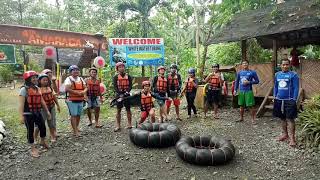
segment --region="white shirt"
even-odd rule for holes
[[[85,81],[80,77],[72,78],[74,77],[70,76],[66,78],[64,82],[64,85],[67,86],[71,86],[72,85],[72,81],[77,82],[83,81],[81,82],[85,85],[86,85]]]

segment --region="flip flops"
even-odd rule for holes
[[[120,129],[122,128],[118,127],[114,129],[114,132],[118,132],[122,130]]]
[[[104,126],[102,125],[96,125],[95,128],[102,128]]]

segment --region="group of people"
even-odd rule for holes
[[[117,109],[116,116],[116,122],[114,131],[117,132],[121,130],[121,111],[123,107],[126,109],[127,121],[127,129],[132,128],[132,121],[131,104],[133,100],[137,101],[140,105],[141,115],[138,123],[141,124],[150,116],[150,122],[155,122],[156,117],[155,112],[154,100],[155,98],[159,106],[159,122],[167,121],[171,104],[174,105],[177,120],[181,121],[180,111],[179,107],[182,96],[186,96],[188,117],[190,119],[192,110],[197,117],[197,110],[194,104],[195,99],[199,82],[196,76],[196,70],[193,68],[188,69],[188,77],[183,81],[176,64],[170,65],[170,71],[166,74],[166,69],[163,65],[157,68],[158,74],[149,81],[142,81],[142,90],[136,94],[131,95],[132,83],[133,79],[125,70],[125,64],[119,61],[116,65],[116,75],[112,78],[115,93],[116,105]],[[31,155],[34,157],[39,157],[39,152],[34,143],[40,132],[40,144],[45,150],[49,147],[45,140],[46,134],[45,120],[50,131],[51,143],[57,141],[56,120],[56,110],[60,113],[60,106],[56,96],[57,88],[51,70],[45,69],[39,74],[34,71],[28,71],[23,74],[25,84],[20,90],[19,96],[21,120],[25,125],[27,129],[27,136],[28,142],[31,146]],[[68,68],[69,74],[64,83],[66,94],[66,103],[69,110],[71,124],[74,136],[80,136],[79,124],[84,105],[83,102],[87,102],[88,112],[89,126],[93,125],[92,110],[94,110],[95,128],[101,128],[102,126],[99,121],[100,105],[104,102],[104,98],[100,90],[100,81],[97,77],[97,68],[89,68],[89,78],[83,79],[80,75],[79,69],[75,64]],[[277,140],[284,141],[289,138],[290,146],[296,146],[295,135],[295,125],[294,121],[297,116],[297,111],[296,102],[299,90],[299,78],[297,74],[289,70],[290,64],[289,60],[283,60],[281,65],[282,71],[276,73],[274,83],[274,109],[273,113],[275,117],[279,117],[282,121],[282,127],[283,133]],[[248,61],[242,61],[242,69],[237,75],[233,94],[238,96],[238,103],[240,107],[240,118],[235,122],[240,122],[244,121],[244,110],[246,106],[251,109],[252,120],[252,124],[256,124],[254,107],[255,103],[252,85],[259,83],[259,79],[255,70],[250,70]],[[206,118],[209,107],[213,107],[215,119],[219,119],[218,112],[218,107],[221,100],[221,92],[224,81],[223,75],[219,70],[219,64],[212,65],[212,71],[203,81],[208,86],[205,98],[204,114]]]

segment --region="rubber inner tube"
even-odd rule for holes
[[[129,134],[130,139],[135,145],[143,147],[167,147],[174,146],[176,143],[180,138],[181,134],[180,130],[177,126],[173,124],[163,123],[142,123],[140,127],[136,128],[130,129]]]
[[[199,136],[191,137],[187,136],[181,138],[176,145],[176,151],[179,157],[184,160],[190,163],[200,165],[217,165],[224,164],[232,160],[235,154],[235,148],[231,142],[225,139],[220,137],[203,136]]]

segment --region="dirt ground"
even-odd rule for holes
[[[174,147],[161,149],[143,149],[132,144],[129,139],[128,131],[124,129],[120,132],[114,133],[112,118],[115,114],[110,114],[110,119],[103,122],[105,126],[101,130],[85,126],[86,118],[82,119],[82,138],[74,138],[69,132],[61,132],[57,143],[52,145],[49,151],[41,154],[40,158],[32,159],[26,146],[20,143],[14,143],[12,138],[8,137],[5,142],[0,148],[0,179],[167,179],[205,179],[319,179],[320,157],[319,152],[310,152],[305,150],[290,148],[287,143],[280,143],[274,140],[280,133],[279,121],[269,117],[258,118],[258,126],[252,126],[249,122],[249,117],[246,117],[247,122],[239,123],[234,122],[238,117],[238,110],[228,109],[223,109],[221,113],[221,119],[217,120],[210,118],[204,119],[203,117],[193,118],[189,120],[185,119],[187,110],[182,109],[183,121],[179,123],[173,119],[171,123],[177,124],[184,135],[192,136],[197,135],[218,135],[230,139],[236,148],[236,154],[234,160],[224,166],[198,166],[186,163],[177,156]],[[134,119],[138,119],[139,115],[138,110],[134,109]],[[121,124],[126,126],[124,116]]]

